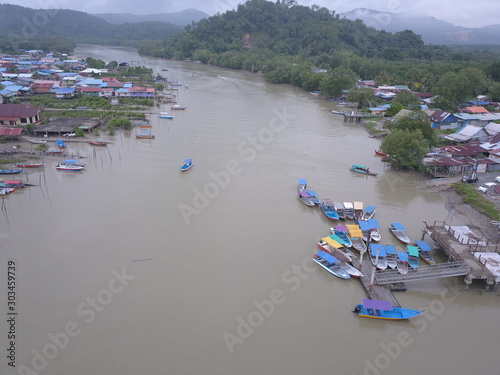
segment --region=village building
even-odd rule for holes
[[[9,126],[24,126],[30,124],[37,124],[41,121],[39,116],[40,108],[36,107],[32,107],[22,104],[0,104],[0,125]]]

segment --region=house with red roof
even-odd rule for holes
[[[490,113],[486,108],[479,106],[472,106],[464,108],[464,111],[473,114],[480,114],[485,113],[483,114],[488,114]]]
[[[29,124],[37,124],[41,122],[41,120],[39,116],[40,108],[36,107],[32,107],[24,104],[0,104],[0,125],[9,126],[21,126]]]

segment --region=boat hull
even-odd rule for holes
[[[319,259],[313,257],[313,261],[317,263],[317,264],[328,272],[342,279],[350,279],[351,277],[347,271],[336,265],[329,266],[322,263]]]
[[[381,310],[369,309],[365,308],[362,304],[358,304],[354,311],[361,317],[378,319],[395,320],[405,320],[410,319],[422,313],[424,311],[397,307],[393,307],[393,311]]]

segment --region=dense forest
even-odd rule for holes
[[[500,100],[500,63],[495,62],[499,57],[498,49],[458,49],[445,46],[425,45],[419,36],[408,30],[393,34],[367,27],[364,23],[341,18],[333,11],[317,6],[301,6],[292,0],[280,0],[273,2],[262,0],[250,0],[233,10],[205,19],[186,27],[186,31],[161,42],[150,41],[139,46],[140,53],[167,58],[198,60],[205,63],[236,69],[252,71],[262,71],[269,82],[278,83],[290,83],[308,90],[320,90],[325,96],[339,96],[343,90],[352,88],[357,79],[372,79],[381,84],[393,84],[406,85],[416,91],[440,94],[442,98],[440,105],[445,109],[451,109],[461,101],[479,94],[490,93],[494,99]],[[314,69],[324,69],[326,73],[314,73]]]
[[[130,46],[137,47],[140,42],[144,43],[149,40],[165,40],[184,29],[180,26],[163,22],[145,22],[116,25],[107,22],[101,18],[77,11],[60,9],[34,9],[8,4],[0,4],[0,51],[7,53],[16,53],[18,49],[40,49],[57,51],[63,53],[70,53],[78,43],[87,43]]]

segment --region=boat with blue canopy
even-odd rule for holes
[[[426,242],[422,240],[423,241],[415,241],[415,243],[419,250],[419,254],[422,259],[426,262],[431,265],[435,265],[437,263],[436,262],[431,254],[432,250],[429,244]]]
[[[304,191],[307,190],[307,181],[308,180],[300,178],[298,182],[298,192]]]
[[[406,244],[410,244],[410,240],[407,234],[407,230],[401,223],[397,222],[392,222],[394,223],[391,223],[389,228],[392,233],[402,242]]]
[[[379,244],[370,244],[370,259],[373,265],[379,269],[384,271],[388,267],[386,254],[385,245]]]
[[[328,272],[340,278],[345,279],[350,279],[351,277],[347,271],[342,268],[336,264],[340,261],[330,254],[324,251],[320,251],[313,257],[313,261],[314,261],[320,266]]]
[[[186,159],[184,162],[184,163],[180,168],[181,171],[186,171],[188,170],[194,165],[193,160],[194,159]]]
[[[335,210],[333,202],[329,199],[325,199],[321,202],[320,206],[325,215],[330,219],[335,221],[339,220],[339,216],[336,210]]]
[[[301,202],[310,207],[315,206],[315,204],[313,200],[313,197],[310,196],[308,192],[304,190],[305,191],[299,191],[298,197]]]
[[[406,252],[398,252],[397,255],[397,269],[400,274],[407,274],[408,272],[409,265],[408,262],[408,253]]]
[[[363,165],[357,164],[353,164],[350,168],[350,170],[356,172],[368,175],[372,175],[374,176],[378,175],[378,173],[372,172],[369,169],[369,167]]]
[[[320,205],[321,203],[316,192],[312,190],[308,190],[307,192],[311,197],[312,202],[316,205]]]
[[[361,218],[361,220],[365,220],[365,221],[372,218],[374,216],[376,208],[376,206],[370,205],[368,205],[365,209]]]
[[[333,232],[331,233],[337,236],[344,241],[345,246],[348,247],[352,247],[352,242],[348,234],[349,233],[349,229],[344,225],[337,225],[329,229]]]
[[[389,268],[396,269],[397,267],[397,257],[396,252],[397,254],[396,247],[393,245],[385,245],[386,256],[387,260],[387,264]]]
[[[422,313],[424,310],[416,310],[392,306],[390,301],[375,300],[363,299],[363,303],[356,306],[353,312],[359,314],[357,315],[361,317],[381,319],[396,320],[404,320],[412,318]]]
[[[67,146],[62,140],[58,139],[56,141],[58,147],[61,148],[66,148]]]
[[[368,219],[367,222],[371,229],[371,240],[375,241],[377,242],[381,240],[380,226],[379,225],[378,221],[375,219]]]

